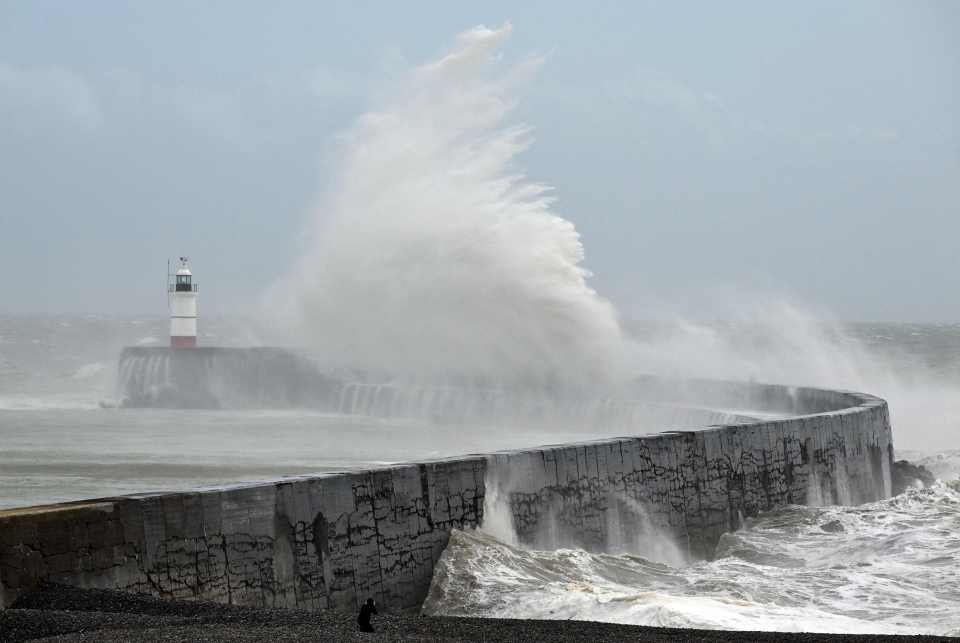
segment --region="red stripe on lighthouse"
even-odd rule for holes
[[[170,346],[173,348],[194,348],[197,344],[197,340],[195,336],[170,336]]]

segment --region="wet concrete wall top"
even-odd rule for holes
[[[744,516],[791,503],[859,503],[889,496],[892,438],[886,402],[864,394],[767,385],[697,382],[682,385],[651,379],[642,382],[648,392],[681,401],[763,408],[793,415],[779,419],[471,456],[370,470],[291,478],[181,493],[135,495],[0,512],[0,606],[10,606],[18,595],[45,580],[85,587],[113,588],[175,598],[194,598],[246,605],[354,609],[370,595],[387,609],[416,608],[427,595],[434,568],[452,529],[478,526],[487,512],[502,512],[521,543],[533,546],[575,545],[597,551],[635,532],[638,514],[667,531],[690,556],[710,557],[721,533],[737,527]]]

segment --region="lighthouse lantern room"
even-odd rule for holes
[[[168,275],[168,291],[170,315],[170,346],[174,348],[191,348],[197,345],[197,310],[198,284],[193,281],[187,257],[179,257],[179,267],[174,275]]]

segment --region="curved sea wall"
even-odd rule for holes
[[[451,529],[478,526],[486,512],[496,512],[497,522],[507,524],[521,543],[539,546],[570,544],[597,551],[619,541],[641,520],[655,523],[692,556],[709,557],[721,533],[736,528],[744,516],[791,503],[859,503],[889,496],[892,438],[886,402],[868,395],[806,388],[719,382],[672,383],[650,379],[639,381],[637,390],[681,404],[697,400],[707,406],[749,408],[781,416],[776,419],[463,457],[363,471],[298,477],[180,493],[146,494],[0,511],[0,606],[10,606],[17,596],[44,581],[256,606],[294,606],[308,609],[355,608],[370,595],[388,609],[417,608],[427,595],[436,562],[447,543]]]

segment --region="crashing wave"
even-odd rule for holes
[[[960,630],[960,614],[955,610],[960,594],[960,541],[955,536],[960,519],[960,489],[939,482],[929,489],[912,489],[892,499],[855,507],[789,507],[750,519],[742,530],[722,536],[714,560],[674,566],[632,553],[615,555],[572,549],[537,551],[508,545],[482,532],[455,531],[437,566],[423,611],[428,614],[507,618],[564,619],[590,620],[657,626],[721,629],[850,633],[948,634]]]

